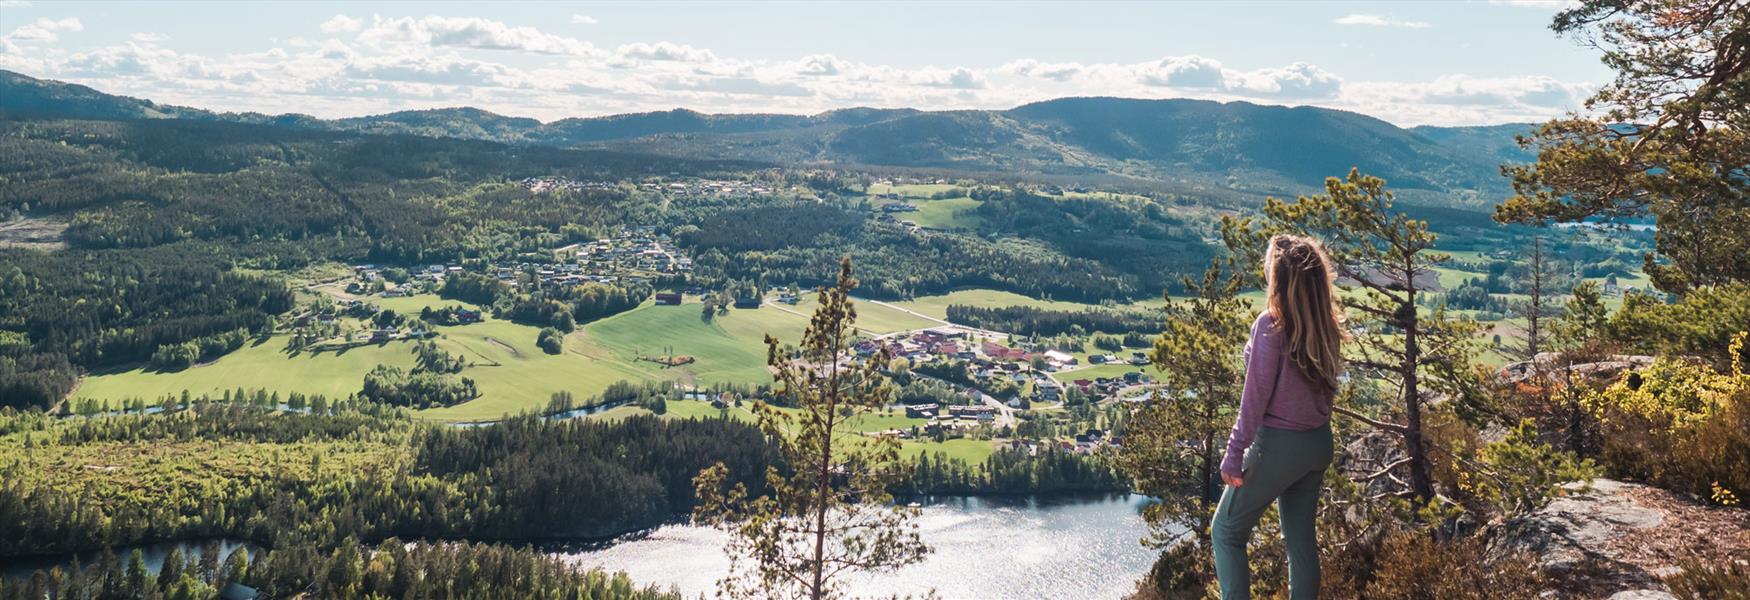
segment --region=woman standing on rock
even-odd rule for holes
[[[1332,286],[1334,272],[1324,249],[1311,238],[1281,235],[1271,238],[1265,260],[1267,307],[1255,321],[1246,350],[1246,373],[1241,405],[1220,470],[1226,486],[1212,522],[1213,555],[1223,600],[1250,598],[1250,575],[1246,548],[1256,524],[1271,502],[1277,502],[1289,563],[1290,597],[1296,600],[1316,598],[1320,585],[1315,519],[1325,471],[1332,461],[1333,441],[1329,420],[1343,365],[1339,349],[1344,336]]]

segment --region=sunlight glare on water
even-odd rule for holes
[[[1117,497],[1021,499],[947,498],[924,506],[917,522],[921,534],[935,551],[923,562],[892,573],[860,577],[851,582],[850,591],[857,596],[925,593],[932,588],[947,599],[1120,598],[1134,589],[1135,582],[1149,567],[1156,554],[1138,543],[1147,531],[1138,511],[1146,500],[1138,495]],[[722,532],[688,525],[670,525],[601,550],[564,553],[575,565],[625,571],[638,583],[678,587],[686,596],[711,595],[716,581],[725,574],[729,562],[720,550],[726,538]]]

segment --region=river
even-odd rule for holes
[[[1063,498],[945,498],[925,504],[918,522],[922,537],[935,551],[923,562],[889,574],[858,578],[848,590],[858,597],[921,594],[933,589],[945,599],[1048,598],[1108,599],[1126,596],[1151,565],[1156,553],[1139,545],[1147,530],[1139,514],[1146,498],[1134,495]],[[721,550],[726,535],[718,530],[675,523],[594,550],[559,553],[576,565],[625,572],[637,583],[676,587],[689,597],[711,597],[716,581],[727,572],[728,560]]]

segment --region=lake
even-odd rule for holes
[[[924,504],[918,523],[922,537],[935,551],[923,562],[890,574],[857,579],[850,587],[852,595],[861,597],[924,593],[933,588],[944,598],[1064,598],[1109,599],[1128,595],[1157,555],[1138,542],[1148,531],[1139,514],[1147,499],[1137,494],[1087,497],[1013,498],[940,498]],[[726,573],[729,559],[720,551],[727,536],[718,530],[676,523],[634,536],[602,549],[559,553],[575,565],[627,572],[636,583],[678,587],[687,596],[712,596],[716,581]]]

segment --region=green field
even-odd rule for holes
[[[899,331],[908,331],[939,326],[940,323],[910,313],[867,301],[854,301],[854,307],[858,315],[855,327],[863,333],[874,334],[881,334]],[[780,305],[769,306],[761,310],[788,310],[810,315],[818,306],[813,293],[804,293],[802,301],[793,306]]]
[[[1044,309],[1073,311],[1100,307],[1096,305],[1077,302],[1037,299],[1010,292],[988,289],[965,289],[942,295],[924,296],[904,301],[896,301],[891,304],[937,318],[946,318],[946,307],[953,304],[990,308],[1022,305]],[[1163,304],[1161,300],[1152,299],[1127,305],[1137,307],[1157,307]]]
[[[766,383],[764,336],[770,333],[790,342],[798,339],[807,318],[768,307],[756,310],[733,310],[706,323],[700,319],[700,305],[658,306],[650,304],[589,324],[567,336],[563,354],[547,355],[534,345],[539,328],[498,320],[439,329],[439,345],[474,362],[460,374],[476,381],[482,397],[457,406],[423,411],[422,417],[456,421],[490,419],[509,413],[543,407],[554,392],[566,390],[581,398],[591,397],[619,380],[669,380],[684,384]],[[86,377],[74,397],[115,399],[133,397],[154,398],[188,389],[191,393],[216,393],[238,387],[313,393],[342,397],[360,390],[364,374],[380,363],[409,368],[415,363],[410,343],[398,341],[331,352],[289,354],[284,349],[286,337],[278,335],[206,364],[170,374],[135,370]],[[431,296],[373,299],[380,307],[413,314],[426,306],[461,304]],[[664,354],[667,350],[695,357],[696,363],[669,369],[638,357]]]
[[[923,453],[941,453],[949,457],[965,460],[970,464],[981,463],[997,450],[992,441],[959,438],[941,442],[906,440],[901,443],[900,453],[902,458],[911,459]],[[716,418],[723,416],[751,422],[754,417],[748,407],[713,408],[708,402],[687,400],[667,402],[666,418]],[[860,417],[848,425],[849,431],[868,432],[892,429],[907,429],[914,426],[921,427],[928,422],[923,419],[906,418],[898,408],[893,415],[884,411]],[[622,419],[632,415],[649,414],[647,410],[638,407],[622,406],[594,415],[592,419]],[[792,409],[778,409],[787,412]]]
[[[1068,384],[1078,379],[1085,379],[1092,380],[1102,377],[1114,378],[1121,377],[1127,372],[1138,371],[1154,375],[1154,368],[1149,365],[1137,366],[1119,363],[1085,366],[1079,369],[1051,373],[1052,377],[1061,383]],[[1121,354],[1121,358],[1128,356],[1128,350]],[[1088,364],[1084,355],[1082,362],[1084,366]]]

